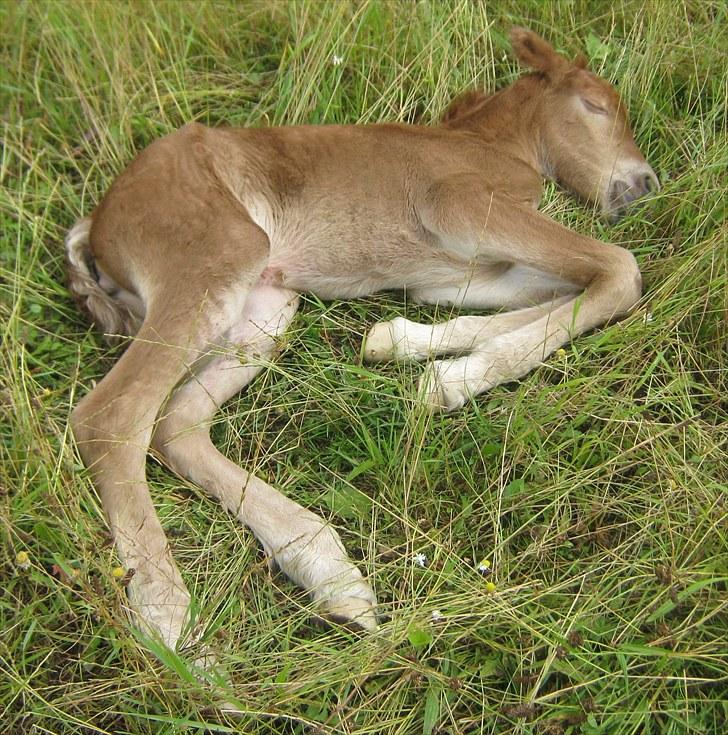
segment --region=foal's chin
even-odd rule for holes
[[[601,215],[603,219],[611,225],[614,225],[620,222],[627,214],[627,207],[623,206],[619,207],[603,209]]]
[[[602,207],[601,217],[612,225],[617,224],[629,214],[643,207],[646,203],[646,199],[634,200],[627,204],[616,204],[612,203]]]

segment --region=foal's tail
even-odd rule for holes
[[[69,289],[81,309],[89,313],[93,322],[104,334],[110,342],[120,336],[132,336],[138,331],[141,319],[134,313],[120,296],[120,289],[111,287],[108,291],[101,285],[99,275],[94,263],[94,257],[90,247],[91,216],[77,221],[67,234],[65,241],[67,279]]]

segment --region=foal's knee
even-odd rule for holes
[[[89,467],[108,452],[108,443],[112,430],[108,416],[99,406],[96,395],[93,391],[87,395],[76,405],[71,414],[70,419],[71,430],[80,454],[85,464]]]
[[[70,424],[73,436],[76,442],[79,446],[85,444],[93,438],[94,431],[89,424],[87,420],[87,412],[85,409],[88,395],[73,408],[70,417]]]
[[[642,294],[642,279],[640,270],[634,255],[626,249],[614,247],[599,279],[609,294],[610,306],[615,317],[627,314],[631,311],[640,299]]]
[[[139,396],[129,393],[117,393],[111,390],[102,382],[79,402],[72,412],[70,418],[72,432],[82,458],[87,467],[99,464],[121,466],[142,462],[149,442],[153,411]]]
[[[159,423],[152,442],[152,446],[166,466],[177,475],[186,479],[204,489],[219,500],[228,512],[239,517],[244,493],[244,484],[240,477],[240,470],[221,455],[212,442],[207,423],[179,422],[170,416]]]
[[[633,254],[627,250],[620,248],[620,253],[617,277],[617,281],[619,285],[619,291],[617,308],[620,313],[627,313],[632,310],[642,296],[642,278],[640,270],[636,260]]]

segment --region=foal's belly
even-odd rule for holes
[[[354,298],[385,290],[396,290],[414,288],[435,282],[453,283],[462,277],[465,264],[410,233],[390,227],[378,232],[347,232],[304,235],[294,238],[272,238],[270,259],[264,275],[277,285],[301,292],[311,293],[323,299]]]
[[[270,255],[264,278],[269,283],[301,292],[312,293],[324,299],[355,298],[379,291],[410,288],[438,280],[452,281],[464,266],[461,260],[445,251],[431,234],[426,232],[409,213],[407,204],[395,197],[390,200],[360,192],[347,193],[333,191],[325,197],[306,194],[295,202],[276,208],[261,196],[250,196],[243,200],[249,215],[268,236],[270,244]]]

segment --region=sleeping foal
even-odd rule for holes
[[[194,122],[148,146],[116,180],[94,212],[71,228],[66,241],[71,289],[105,333],[135,336],[113,369],[75,408],[71,421],[79,450],[94,479],[123,564],[135,571],[128,588],[130,603],[146,628],[174,648],[186,625],[190,598],[152,504],[145,476],[145,457],[152,446],[174,472],[207,490],[255,534],[272,560],[311,595],[323,615],[375,629],[375,597],[369,585],[349,559],[337,534],[325,521],[221,455],[210,441],[209,424],[219,406],[250,383],[274,354],[276,341],[294,316],[301,291],[326,299],[351,299],[387,289],[404,289],[417,301],[505,311],[494,316],[464,316],[431,327],[399,319],[373,326],[363,351],[368,360],[416,359],[458,353],[427,364],[421,380],[420,399],[435,409],[453,410],[492,386],[521,377],[574,336],[629,312],[641,296],[641,272],[629,251],[574,233],[537,212],[544,177],[554,180],[613,219],[632,201],[657,188],[657,178],[635,145],[624,108],[612,86],[577,63],[568,62],[535,33],[517,27],[510,33],[517,58],[533,72],[492,96],[473,91],[454,101],[440,125],[311,126],[258,129],[208,128]]]

